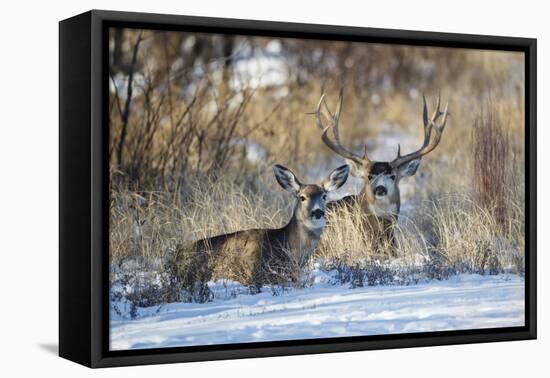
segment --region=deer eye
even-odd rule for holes
[[[325,194],[323,194],[322,199],[325,201],[327,199],[327,195]]]
[[[304,202],[306,199],[306,197],[302,195],[300,195],[299,199],[300,197],[300,201]]]
[[[370,181],[375,177],[372,175],[368,175],[369,182]]]
[[[396,175],[394,174],[393,173],[390,177],[390,178],[393,182],[396,178]]]

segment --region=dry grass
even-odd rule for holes
[[[323,261],[327,268],[334,267],[355,269],[357,274],[364,274],[375,267],[390,265],[402,272],[423,273],[423,277],[441,277],[449,274],[464,272],[493,273],[504,271],[521,273],[523,268],[524,226],[523,210],[518,196],[508,195],[507,221],[503,224],[496,213],[479,204],[473,193],[435,194],[430,200],[420,200],[411,213],[401,215],[400,222],[395,228],[395,243],[393,247],[379,238],[369,229],[364,229],[363,214],[357,209],[341,208],[327,215],[332,221],[327,224],[314,258]],[[230,177],[220,179],[215,183],[198,180],[201,184],[189,189],[183,201],[182,195],[168,192],[112,192],[111,227],[111,254],[113,261],[122,261],[128,257],[167,258],[180,246],[202,238],[244,229],[282,227],[289,219],[294,199],[277,187],[273,178],[261,175],[254,190],[243,184],[238,187]],[[294,270],[295,282],[305,282]],[[394,270],[389,269],[383,274],[394,275]],[[296,266],[304,267],[302,262]]]
[[[472,196],[464,195],[446,196],[438,201],[427,204],[422,208],[425,225],[430,231],[429,233],[437,258],[443,258],[444,262],[457,273],[468,272],[496,274],[505,271],[523,273],[523,255],[524,233],[522,227],[522,219],[508,219],[513,226],[510,230],[500,224],[499,215],[478,204]]]
[[[134,191],[121,189],[111,190],[111,217],[110,221],[111,239],[111,256],[116,259],[128,256],[162,257],[179,245],[188,244],[196,240],[220,234],[260,227],[273,228],[282,226],[288,219],[292,203],[290,197],[281,190],[273,177],[256,177],[253,186],[247,181],[236,182],[234,177],[220,177],[215,182],[205,176],[188,178],[190,184],[175,191]]]
[[[282,226],[289,219],[293,200],[277,185],[269,167],[276,162],[290,167],[305,181],[317,180],[342,161],[322,144],[313,116],[305,114],[315,109],[322,83],[326,80],[327,101],[333,110],[341,73],[347,71],[346,91],[341,124],[343,144],[359,150],[366,141],[371,146],[382,146],[387,133],[421,143],[422,92],[432,103],[439,92],[443,101],[449,101],[451,116],[439,147],[424,158],[417,174],[403,183],[413,188],[402,203],[413,209],[402,214],[395,230],[395,258],[389,245],[382,244],[360,225],[363,214],[342,209],[326,227],[314,257],[341,273],[342,281],[357,285],[415,281],[424,277],[442,277],[459,272],[523,272],[524,228],[524,153],[523,58],[517,53],[380,45],[370,45],[318,42],[323,54],[321,62],[309,61],[299,40],[282,40],[283,48],[304,60],[287,64],[289,79],[284,88],[277,86],[231,89],[224,80],[228,69],[220,64],[196,64],[193,70],[173,64],[180,54],[178,44],[187,37],[169,33],[154,35],[146,33],[137,55],[136,69],[142,77],[136,84],[127,123],[126,142],[122,149],[122,165],[115,155],[124,122],[124,87],[111,92],[111,202],[110,223],[111,257],[114,264],[128,259],[165,260],[177,247],[205,237],[244,229]],[[131,48],[138,32],[126,31],[123,35]],[[255,37],[254,43],[264,47],[269,39]],[[250,146],[256,146],[257,157],[250,159]],[[113,74],[126,77],[123,68]],[[386,149],[397,150],[397,141]],[[169,60],[159,65],[158,56]]]
[[[479,202],[487,209],[494,212],[496,217],[501,223],[506,221],[507,199],[509,181],[509,175],[512,173],[509,167],[511,163],[509,159],[510,139],[507,133],[501,126],[499,116],[495,113],[494,109],[483,109],[475,122],[474,128],[473,145],[474,169],[474,178],[473,176],[474,188]]]
[[[323,234],[316,256],[330,266],[343,267],[352,267],[366,272],[377,266],[385,266],[389,269],[386,273],[407,281],[418,277],[433,278],[442,278],[452,274],[465,273],[496,274],[504,271],[522,274],[524,266],[524,225],[523,214],[517,211],[520,207],[520,203],[508,203],[511,209],[505,225],[501,224],[497,215],[478,204],[471,194],[457,194],[451,195],[444,195],[420,202],[411,214],[402,214],[398,225],[394,227],[395,241],[394,247],[374,236],[373,231],[363,228],[361,219],[364,215],[356,209],[340,208],[336,214],[329,214],[338,220],[328,224]]]

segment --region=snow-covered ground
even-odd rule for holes
[[[518,326],[524,325],[524,278],[515,275],[503,274],[496,276],[464,275],[455,276],[445,281],[433,281],[407,286],[377,286],[351,289],[347,286],[332,285],[329,277],[315,277],[315,283],[310,287],[303,289],[293,289],[276,296],[268,289],[257,295],[237,294],[231,299],[217,299],[206,304],[186,303],[176,303],[159,307],[139,308],[137,320],[130,320],[111,314],[111,350],[266,341],[418,332]],[[238,284],[225,289],[238,292]]]

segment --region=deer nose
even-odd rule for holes
[[[322,219],[320,218],[324,217],[325,213],[324,211],[319,209],[314,209],[311,214],[313,218],[318,219]]]
[[[383,186],[377,186],[374,191],[374,192],[376,196],[385,196],[387,193],[387,189]]]

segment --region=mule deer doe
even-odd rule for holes
[[[339,200],[330,203],[329,209],[343,205],[348,206],[359,206],[363,215],[365,229],[375,232],[393,245],[394,240],[393,227],[397,222],[400,211],[401,202],[399,184],[401,179],[415,174],[420,164],[422,157],[435,149],[439,144],[449,114],[447,102],[443,113],[440,109],[440,99],[438,95],[436,109],[429,119],[425,97],[423,95],[423,121],[424,141],[422,146],[418,150],[402,156],[399,144],[396,158],[389,162],[381,162],[368,159],[366,144],[363,154],[358,154],[342,146],[340,139],[339,124],[343,103],[344,85],[340,85],[338,106],[334,114],[331,113],[326,102],[324,90],[321,91],[321,96],[315,111],[317,125],[321,132],[321,137],[324,144],[337,154],[345,158],[351,168],[351,175],[365,180],[365,186],[359,194],[347,196]],[[322,116],[330,120],[329,126],[324,127]],[[328,133],[331,129],[334,139],[330,139]],[[323,104],[328,114],[321,110]],[[443,118],[438,125],[439,117]],[[432,131],[434,135],[432,140]]]
[[[238,281],[256,291],[265,283],[285,281],[289,277],[294,280],[299,278],[291,275],[290,269],[301,269],[316,247],[325,224],[325,209],[327,193],[339,188],[346,182],[349,172],[349,165],[342,165],[331,172],[321,185],[302,184],[290,170],[276,164],[273,168],[277,182],[287,191],[293,194],[296,201],[291,219],[284,227],[276,229],[254,229],[216,236],[200,240],[185,248],[177,248],[172,266],[174,276],[185,289],[200,301],[208,300],[210,292],[206,284],[211,278],[223,278]]]

